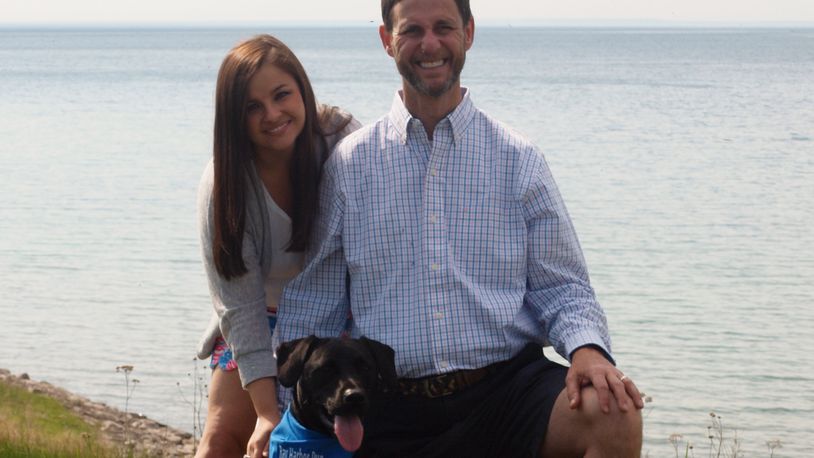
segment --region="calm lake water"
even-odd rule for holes
[[[652,457],[675,456],[668,436],[678,434],[695,445],[696,456],[707,456],[709,411],[720,415],[730,437],[737,430],[744,456],[769,456],[766,440],[782,440],[774,457],[808,457],[814,449],[814,145],[814,29],[539,29],[479,27],[462,77],[477,104],[534,141],[545,152],[577,227],[598,295],[608,314],[618,363],[653,400],[645,407],[645,452]],[[291,45],[309,71],[319,100],[345,107],[366,123],[384,114],[400,81],[372,26],[346,29],[166,30],[0,30],[0,349],[0,365],[121,408],[125,402],[124,377],[114,368],[130,363],[139,382],[129,401],[131,409],[192,432],[194,380],[206,373],[192,352],[211,310],[198,252],[194,205],[197,182],[210,153],[214,82],[221,58],[236,41],[262,31],[274,33]]]

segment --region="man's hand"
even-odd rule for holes
[[[626,413],[632,406],[640,410],[645,406],[640,393],[631,379],[610,363],[600,351],[591,347],[581,347],[574,352],[571,359],[571,364],[566,377],[566,391],[570,402],[569,407],[573,409],[579,408],[581,401],[581,389],[586,386],[593,386],[597,392],[600,408],[605,414],[610,411],[611,393],[616,400],[621,411]]]

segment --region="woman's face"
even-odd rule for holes
[[[256,154],[261,156],[292,155],[297,137],[304,128],[306,113],[301,93],[295,79],[289,74],[272,64],[264,63],[253,77],[249,80],[247,103],[247,129]]]

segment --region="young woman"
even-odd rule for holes
[[[211,357],[212,374],[206,423],[197,457],[258,456],[266,449],[269,435],[280,417],[275,388],[276,362],[273,356],[272,339],[276,308],[284,285],[301,270],[304,252],[308,245],[317,205],[319,176],[323,162],[336,142],[360,126],[358,122],[340,109],[317,104],[310,83],[300,62],[287,46],[272,36],[260,35],[239,44],[228,53],[219,70],[216,94],[213,159],[205,170],[200,184],[198,202],[201,243],[210,292],[216,313],[201,343],[199,357]]]

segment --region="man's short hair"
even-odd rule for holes
[[[388,32],[392,31],[393,27],[392,15],[391,15],[393,7],[401,0],[381,0],[382,17],[385,27]],[[468,24],[471,18],[470,0],[455,0],[458,9],[464,25]]]

